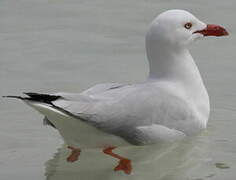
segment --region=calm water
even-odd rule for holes
[[[113,159],[104,155],[98,150],[83,151],[80,159],[77,163],[69,164],[65,160],[69,152],[66,148],[57,132],[51,128],[42,125],[42,116],[19,101],[0,99],[0,180],[22,179],[27,180],[55,180],[74,179],[93,180],[97,179],[110,180],[130,179],[143,180],[233,180],[235,176],[236,160],[236,80],[236,63],[235,46],[236,40],[235,31],[236,27],[235,20],[236,16],[235,11],[236,1],[232,0],[228,1],[192,0],[133,0],[91,0],[0,0],[0,6],[0,95],[13,94],[20,94],[25,91],[48,92],[56,92],[61,91],[78,92],[97,83],[110,82],[136,82],[144,79],[148,71],[144,48],[144,37],[147,26],[156,15],[165,10],[175,8],[185,9],[194,13],[197,17],[206,22],[224,25],[230,31],[230,36],[226,38],[208,38],[195,44],[191,48],[192,53],[200,69],[211,98],[211,114],[208,129],[196,137],[166,146],[128,147],[115,151],[133,160],[134,171],[129,177],[120,172],[113,172],[112,169],[117,162]]]

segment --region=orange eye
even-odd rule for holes
[[[184,25],[184,26],[186,29],[190,29],[192,27],[192,23],[189,22]]]

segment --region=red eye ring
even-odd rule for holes
[[[189,22],[184,25],[184,26],[186,29],[190,29],[192,27],[192,23]]]

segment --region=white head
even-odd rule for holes
[[[169,10],[162,13],[152,22],[149,30],[146,37],[148,42],[150,38],[154,41],[161,41],[162,43],[163,44],[172,46],[177,47],[182,46],[186,46],[195,40],[200,38],[204,36],[219,36],[228,35],[227,31],[223,28],[217,25],[208,25],[196,18],[195,16],[188,12],[184,10],[179,10],[175,9],[177,10]]]
[[[227,31],[223,27],[216,25],[206,24],[195,17],[195,16],[188,12],[183,10],[168,10],[168,11],[161,13],[151,24],[146,36],[146,49],[147,55],[149,62],[150,72],[149,77],[170,77],[175,78],[179,77],[180,79],[189,75],[186,75],[187,71],[193,72],[193,70],[189,68],[195,66],[192,58],[187,48],[189,44],[197,39],[201,38],[205,36],[221,36],[228,35]]]

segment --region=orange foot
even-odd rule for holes
[[[79,148],[75,148],[71,146],[68,146],[68,148],[72,150],[70,155],[67,157],[67,161],[69,162],[73,162],[77,161],[81,151]]]
[[[130,174],[132,170],[131,161],[132,160],[126,159],[122,159],[118,162],[120,163],[113,169],[116,171],[123,170],[126,174]]]
[[[116,171],[123,170],[126,174],[130,174],[132,170],[131,160],[128,159],[116,154],[111,151],[117,147],[107,147],[109,148],[105,148],[103,151],[104,153],[109,155],[120,160],[118,165],[113,169]]]

